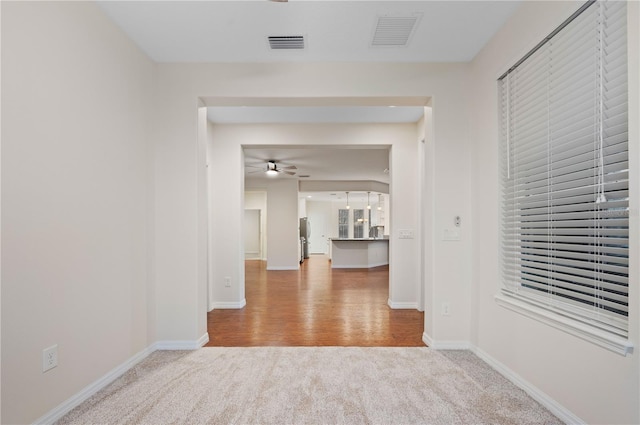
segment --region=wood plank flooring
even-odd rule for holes
[[[300,271],[267,271],[265,262],[257,260],[246,261],[245,272],[247,305],[242,309],[214,310],[208,313],[208,329],[210,341],[206,346],[425,346],[421,339],[423,330],[424,314],[415,310],[394,310],[388,307],[388,266],[366,269],[331,269],[328,257],[321,255],[313,255],[302,264]]]

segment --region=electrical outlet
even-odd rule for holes
[[[414,238],[414,234],[413,230],[409,229],[404,229],[406,230],[399,230],[398,235],[399,235],[399,239],[412,239]]]
[[[224,277],[224,283],[225,287],[230,287],[231,285],[231,277],[227,276],[228,277]]]
[[[450,314],[450,303],[446,302],[443,302],[441,308],[441,312],[443,316],[449,316]]]
[[[459,241],[460,239],[460,231],[456,228],[447,228],[443,230],[443,238],[441,238],[445,241]]]
[[[57,344],[47,348],[43,350],[43,373],[51,369],[56,367],[58,363],[58,348]]]

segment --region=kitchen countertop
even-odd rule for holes
[[[389,264],[389,247],[390,243],[388,238],[331,238],[330,250],[331,268],[369,268],[381,266]]]
[[[390,239],[386,238],[330,238],[330,240],[335,241],[387,241]]]

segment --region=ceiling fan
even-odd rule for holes
[[[259,168],[259,170],[249,172],[249,174],[254,173],[263,172],[269,176],[275,176],[280,173],[284,173],[290,175],[295,175],[295,172],[290,170],[295,170],[298,168],[293,165],[286,165],[280,164],[274,160],[270,160],[265,163],[267,164],[257,165],[252,165],[248,164],[247,167],[255,168]]]

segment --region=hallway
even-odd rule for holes
[[[247,304],[243,309],[214,310],[208,313],[209,346],[424,346],[422,339],[424,314],[415,310],[392,310],[387,306],[389,273],[388,266],[366,269],[331,269],[327,256],[313,255],[301,265],[300,271],[266,271],[266,262],[257,260],[245,261],[246,296]]]

